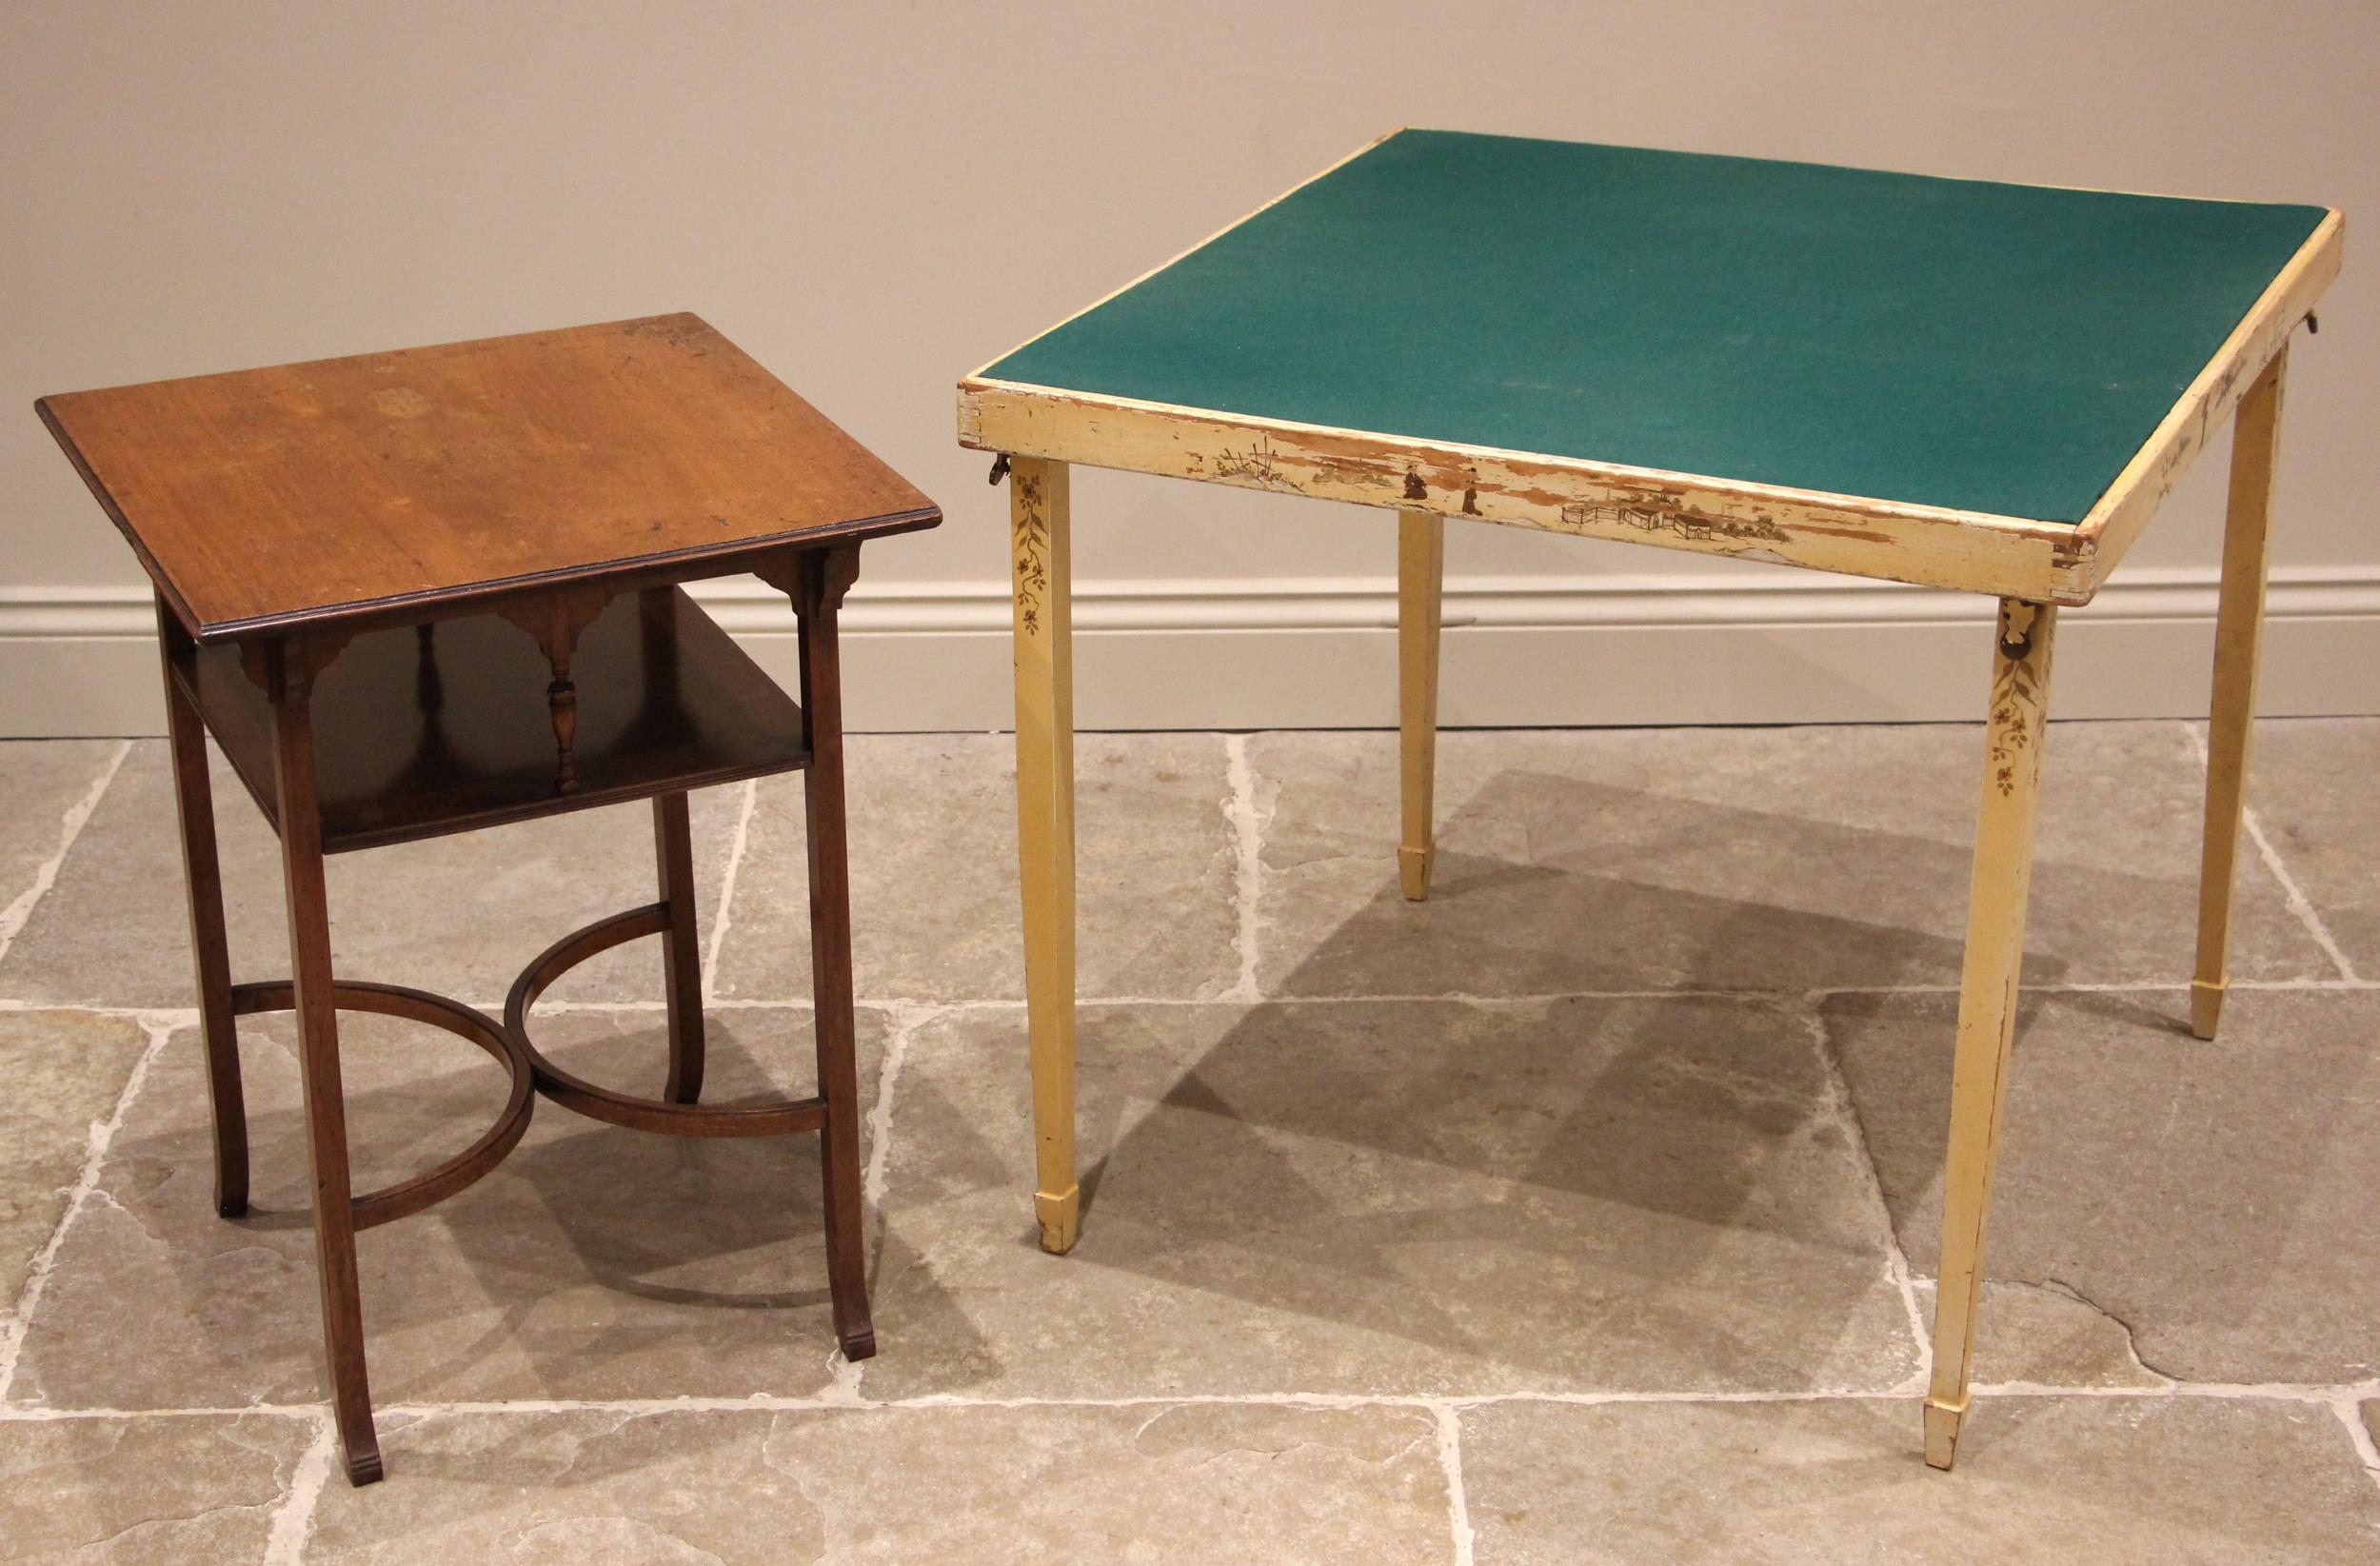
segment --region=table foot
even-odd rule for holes
[[[1061,1255],[1073,1249],[1079,1236],[1081,1190],[1078,1182],[1060,1194],[1037,1193],[1035,1202],[1041,1248],[1048,1253]]]
[[[1966,1408],[1963,1404],[1954,1408],[1928,1398],[1924,1408],[1924,1450],[1926,1464],[1937,1470],[1948,1471],[1953,1467],[1957,1441]]]
[[[350,1448],[343,1453],[343,1461],[348,1481],[352,1487],[361,1487],[380,1481],[385,1476],[384,1462],[375,1441],[361,1450]]]
[[[2192,1030],[2196,1039],[2210,1041],[2215,1037],[2228,988],[2228,977],[2211,981],[2195,979],[2192,984]]]
[[[1404,899],[1417,902],[1426,900],[1434,863],[1434,848],[1403,846],[1398,849],[1400,886]]]

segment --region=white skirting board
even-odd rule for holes
[[[1979,720],[1989,666],[1990,603],[1982,598],[1780,571],[1738,578],[1701,574],[1450,580],[1445,603],[1441,721],[1447,727]],[[1394,582],[1379,580],[1081,584],[1076,596],[1077,717],[1082,729],[1394,726]],[[844,613],[846,708],[855,730],[985,730],[1010,726],[1006,589],[984,584],[871,584],[863,580]],[[152,735],[162,730],[151,603],[139,588],[0,589],[0,737]],[[2215,601],[2211,571],[2141,571],[2118,578],[2092,605],[2063,615],[2053,717],[2175,717],[2205,711]],[[2276,570],[2271,586],[2259,710],[2273,715],[2380,714],[2380,568]],[[750,578],[698,585],[698,597],[775,676],[793,683],[792,616],[781,599]]]

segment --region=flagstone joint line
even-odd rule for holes
[[[149,1071],[172,1034],[171,1028],[150,1021],[143,1022],[148,1039],[107,1119],[91,1125],[82,1167],[57,1221],[30,1268],[27,1280],[14,1308],[0,1330],[0,1405],[6,1404],[13,1391],[23,1345],[69,1230],[99,1183],[109,1147],[145,1084]]]
[[[1454,1566],[1474,1566],[1476,1535],[1470,1521],[1461,1459],[1459,1417],[1452,1407],[1436,1407],[1431,1410],[1436,1429],[1438,1453],[1448,1491],[1448,1512]]]
[[[1249,758],[1247,734],[1225,735],[1229,792],[1223,807],[1232,826],[1235,848],[1234,900],[1237,917],[1238,978],[1223,998],[1235,1001],[1259,1001],[1259,954],[1263,823],[1257,802],[1257,783]]]
[[[704,959],[701,990],[706,1005],[718,1004],[717,983],[721,958],[731,921],[732,906],[742,864],[748,846],[751,824],[757,804],[758,780],[748,780],[741,786],[741,800],[721,882],[719,902],[708,947]]]
[[[1884,1239],[1884,1274],[1901,1298],[1914,1346],[1914,1362],[1910,1376],[1896,1390],[1910,1397],[1922,1394],[1931,1373],[1931,1336],[1917,1298],[1914,1275],[1885,1198],[1881,1177],[1822,1009],[1822,995],[1804,996],[1804,1020],[1823,1076],[1825,1107],[1844,1133],[1852,1158]]]
[[[1910,1395],[1895,1387],[1816,1387],[1772,1389],[1563,1392],[1538,1389],[1423,1394],[1274,1391],[1251,1393],[1156,1393],[1104,1397],[922,1395],[890,1398],[848,1398],[836,1394],[719,1397],[393,1400],[377,1405],[378,1415],[390,1417],[597,1413],[642,1415],[754,1412],[902,1411],[1059,1408],[1155,1408],[1213,1405],[1347,1410],[1377,1408],[1461,1411],[1503,1405],[1557,1403],[1576,1406],[1782,1403],[1832,1401],[1900,1402]],[[2184,1382],[2148,1386],[2065,1385],[2016,1380],[1974,1383],[1972,1395],[1982,1399],[2034,1398],[2135,1400],[2173,1398],[2284,1402],[2335,1410],[2380,1398],[2380,1379],[2343,1383],[2249,1383]],[[243,1405],[63,1408],[17,1403],[0,1404],[0,1422],[248,1417],[321,1420],[325,1411],[315,1404],[260,1402]]]
[[[2242,805],[2240,827],[2255,845],[2261,862],[2282,889],[2288,908],[2336,969],[2340,980],[2351,985],[2359,982],[2350,961],[2266,833],[2255,809]],[[2182,724],[2203,767],[2211,767],[2207,739],[2195,722],[2184,721]],[[2235,981],[2231,987],[2244,987]]]
[[[0,959],[4,957],[38,904],[54,884],[60,869],[132,749],[131,741],[121,742],[113,755],[88,788],[61,816],[59,840],[55,851],[36,868],[32,882],[0,912]]]

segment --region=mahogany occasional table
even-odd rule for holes
[[[248,1156],[234,1017],[284,1009],[297,1013],[328,1382],[350,1481],[382,1476],[364,1357],[355,1233],[420,1211],[486,1175],[522,1138],[537,1092],[594,1119],[695,1138],[821,1132],[829,1280],[837,1336],[852,1359],[874,1353],[863,1262],[837,619],[863,539],[937,525],[941,513],[922,495],[697,317],[680,315],[50,397],[37,408],[154,581],[214,1137],[218,1211],[246,1212]],[[660,899],[564,937],[519,975],[501,1021],[441,995],[333,976],[324,855],[636,800],[652,801]],[[703,1106],[704,1036],[687,789],[804,768],[819,1088],[815,1097],[758,1105]],[[352,1191],[335,1017],[341,1008],[395,1015],[459,1034],[510,1068],[509,1099],[477,1143],[435,1169],[377,1192]],[[669,1057],[660,1098],[637,1098],[582,1080],[544,1060],[526,1036],[527,1010],[555,978],[595,953],[648,934],[660,936]],[[210,733],[281,838],[291,946],[289,979],[233,984],[229,975],[205,744]],[[788,699],[675,585],[748,570],[786,592],[800,617],[801,700]]]
[[[2171,199],[1450,132],[1408,130],[1384,138],[960,383],[959,439],[1011,468],[1020,827],[1041,1242],[1061,1253],[1075,1242],[1081,1202],[1074,1151],[1074,883],[1068,464],[1089,465],[1398,509],[1404,895],[1422,899],[1430,879],[1442,519],[1448,516],[1980,592],[1999,600],[1955,1060],[1926,1458],[1948,1468],[1967,1404],[1982,1239],[2012,1035],[2053,639],[2058,606],[2088,604],[2185,467],[2237,409],[2215,661],[2193,1029],[2211,1038],[2223,1001],[2229,908],[2264,590],[2267,525],[2287,342],[2340,268],[2342,218],[2325,208]]]

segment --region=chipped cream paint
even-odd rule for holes
[[[960,444],[985,450],[1401,509],[1419,507],[1446,515],[1580,536],[1607,538],[2047,602],[2087,602],[2093,582],[2087,550],[2073,526],[1299,424],[969,377],[959,386]]]

